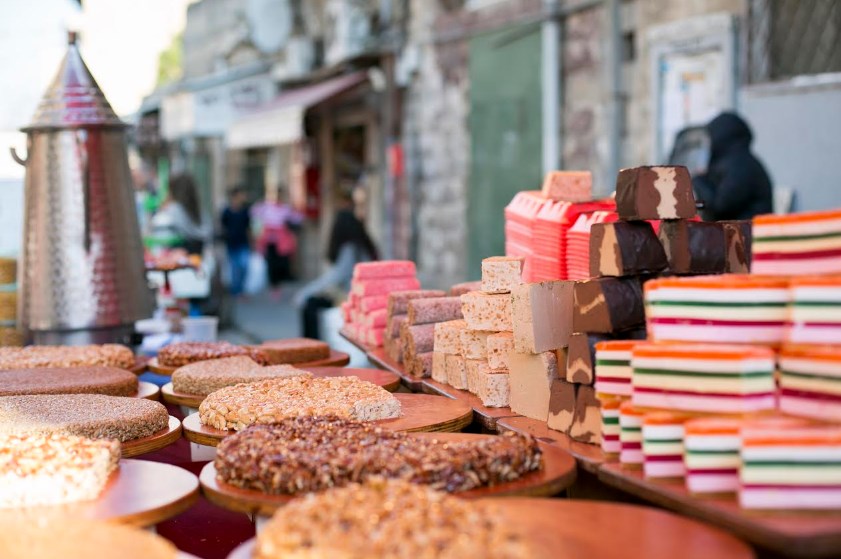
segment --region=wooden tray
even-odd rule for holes
[[[558,447],[570,453],[576,460],[581,468],[592,473],[597,473],[601,465],[605,462],[606,458],[599,445],[594,445],[575,441],[565,434],[548,428],[547,423],[524,417],[514,417],[499,419],[497,423],[498,432],[511,431],[530,434],[539,440]]]
[[[406,372],[401,364],[395,362],[388,356],[385,349],[381,347],[372,350],[367,353],[368,359],[378,367],[391,372],[399,376],[403,385],[413,392],[421,392],[423,384],[423,379],[414,377]]]
[[[138,376],[146,372],[149,360],[151,360],[145,356],[135,356],[135,364],[128,370]]]
[[[575,481],[576,473],[575,460],[567,453],[544,443],[539,443],[544,453],[545,467],[541,471],[528,474],[515,481],[491,487],[484,487],[456,494],[465,498],[477,498],[493,496],[554,496],[567,488]],[[232,511],[267,516],[296,497],[289,495],[271,495],[258,491],[238,488],[217,480],[215,464],[211,461],[201,470],[200,479],[202,491],[208,500],[217,505]],[[463,441],[493,435],[480,435],[460,433],[412,433],[411,436],[436,439],[449,442]]]
[[[330,358],[309,362],[292,364],[296,367],[306,369],[314,367],[319,367],[336,366],[340,367],[346,365],[350,362],[350,357],[347,353],[341,352],[331,349]],[[148,361],[148,370],[154,373],[169,376],[179,367],[171,367],[158,364],[157,356]]]
[[[180,438],[182,430],[181,422],[173,416],[169,416],[169,423],[168,428],[160,431],[150,436],[125,442],[121,444],[123,458],[129,458],[156,451],[161,449],[175,442]]]
[[[35,514],[40,517],[71,516],[97,520],[103,520],[141,527],[151,526],[177,515],[186,510],[195,503],[199,495],[199,485],[197,477],[185,469],[162,463],[138,460],[121,460],[119,470],[111,476],[102,494],[95,500],[62,505],[31,507],[23,509],[8,509],[0,512],[0,520],[4,514],[19,516],[23,514]]]
[[[642,471],[622,468],[617,462],[603,465],[599,472],[599,479],[604,483],[652,503],[717,526],[763,548],[771,550],[784,556],[809,557],[841,557],[841,511],[754,511],[741,509],[735,495],[700,496],[692,494],[687,490],[684,480],[650,480],[645,478]]]
[[[431,395],[398,393],[394,395],[401,403],[403,415],[398,418],[376,421],[378,425],[399,431],[414,432],[418,431],[437,432],[457,432],[471,423],[472,411],[466,404],[450,399]],[[207,446],[217,446],[222,439],[237,432],[232,430],[225,431],[201,425],[198,412],[187,416],[183,421],[184,435],[191,442]]]
[[[472,407],[474,413],[474,417],[485,430],[497,432],[497,421],[502,418],[517,417],[521,417],[511,411],[509,407],[493,408],[484,406],[479,397],[465,390],[460,390],[448,385],[435,381],[430,378],[427,378],[422,380],[422,391],[425,393],[445,396],[465,402]]]
[[[138,393],[134,396],[137,398],[150,399],[148,400],[158,401],[160,397],[160,388],[156,385],[150,382],[140,381],[138,384]]]
[[[378,385],[389,391],[393,391],[400,387],[400,379],[392,373],[376,369],[364,369],[333,367],[315,367],[306,369],[318,377],[328,377],[355,376]],[[197,409],[206,396],[176,392],[173,387],[173,383],[168,383],[161,388],[164,401],[170,404],[186,406]]]
[[[715,528],[656,509],[631,505],[587,501],[519,498],[487,499],[504,508],[511,519],[510,525],[519,528],[533,548],[532,559],[578,558],[621,559],[636,557],[650,559],[707,559],[712,558],[749,559],[754,557],[753,551],[745,543]],[[227,559],[251,559],[256,540],[251,539],[238,547],[229,555]]]

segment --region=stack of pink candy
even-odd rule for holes
[[[517,194],[505,210],[506,255],[524,257],[523,280],[529,282],[569,279],[568,263],[570,252],[567,245],[568,233],[580,216],[616,208],[613,200],[592,200],[592,177],[589,171],[555,171],[547,174],[541,191],[524,191]]]
[[[574,280],[590,279],[590,230],[593,224],[600,223],[608,223],[617,221],[618,216],[614,210],[604,210],[586,214],[580,214],[574,224],[570,229],[567,235],[567,275],[565,279]]]
[[[348,300],[341,306],[345,324],[344,329],[346,333],[358,341],[374,347],[382,347],[387,323],[387,313],[388,295],[394,291],[417,290],[421,285],[416,276],[415,262],[394,260],[361,263],[356,265]]]

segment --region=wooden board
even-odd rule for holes
[[[515,481],[458,493],[458,496],[466,498],[480,498],[492,496],[554,496],[567,488],[575,481],[576,473],[575,461],[568,453],[544,443],[539,443],[544,453],[544,468],[540,471],[530,473]],[[204,495],[215,504],[232,511],[267,516],[296,497],[289,495],[271,495],[255,490],[241,489],[227,484],[218,480],[215,465],[211,461],[202,470],[199,478]],[[410,433],[411,437],[433,438],[446,442],[459,442],[493,435],[482,435],[459,433]]]
[[[169,416],[169,423],[168,428],[160,431],[150,436],[125,442],[121,445],[123,458],[129,458],[156,451],[166,447],[175,442],[180,438],[182,430],[181,422],[173,416]]]
[[[465,390],[456,389],[451,386],[427,378],[422,380],[422,391],[425,393],[439,395],[448,397],[462,401],[470,405],[474,413],[474,417],[481,425],[485,429],[492,431],[497,431],[497,421],[502,418],[515,417],[520,417],[511,411],[509,407],[495,408],[487,407],[483,405],[481,399],[477,396]]]
[[[150,382],[140,381],[138,384],[138,391],[135,397],[149,400],[158,401],[160,397],[160,388],[156,385]]]
[[[656,509],[631,505],[599,502],[549,499],[508,498],[504,499],[487,499],[503,508],[510,519],[509,525],[518,529],[533,548],[528,556],[535,559],[580,558],[625,559],[632,557],[651,559],[708,559],[712,558],[749,559],[755,557],[749,546],[730,535],[709,526]],[[239,546],[229,555],[227,559],[251,559],[256,539],[252,539]]]
[[[766,511],[748,511],[740,508],[735,495],[700,496],[691,494],[686,488],[684,480],[647,480],[641,470],[623,469],[619,463],[604,464],[599,473],[599,479],[606,484],[631,494],[644,500],[720,527],[763,548],[769,549],[786,556],[807,557],[841,557],[841,511],[814,512]]]
[[[151,526],[177,515],[186,510],[195,503],[199,495],[199,484],[196,476],[184,469],[168,464],[139,460],[121,460],[119,469],[111,477],[101,495],[95,500],[61,505],[32,507],[24,509],[10,509],[0,512],[0,521],[3,514],[19,515],[23,512],[36,513],[39,517],[70,516],[98,520],[104,520],[142,527]]]
[[[346,365],[350,362],[350,357],[347,353],[341,352],[331,349],[329,358],[310,362],[293,364],[295,367],[302,368],[323,367],[334,366],[340,367]],[[148,361],[148,370],[154,373],[169,376],[179,367],[172,367],[159,364],[156,356]]]
[[[410,390],[414,392],[421,392],[423,384],[423,379],[414,377],[406,372],[401,364],[395,362],[388,356],[384,348],[377,348],[367,353],[368,359],[378,367],[392,372],[400,377],[403,385]]]
[[[520,416],[520,417],[503,418],[497,421],[497,427],[500,432],[511,431],[531,434],[540,441],[555,445],[573,455],[581,468],[592,473],[597,473],[599,468],[606,458],[599,445],[588,444],[575,441],[565,434],[548,428],[547,423]]]
[[[447,398],[423,394],[411,394],[399,393],[394,395],[402,404],[402,417],[377,421],[377,424],[393,430],[411,432],[421,431],[434,432],[456,432],[470,424],[472,417],[472,409],[464,403]],[[190,441],[204,446],[217,446],[222,439],[237,431],[225,431],[201,425],[198,412],[183,419],[184,436]]]
[[[138,376],[148,371],[147,370],[148,363],[150,359],[145,356],[135,356],[135,365],[128,370]]]
[[[355,376],[361,379],[378,385],[391,392],[397,390],[400,385],[400,379],[392,373],[377,369],[365,369],[334,367],[315,367],[306,369],[318,377],[336,377]],[[170,404],[186,406],[197,409],[206,396],[176,392],[173,387],[173,383],[169,382],[161,388],[161,393],[165,402]]]

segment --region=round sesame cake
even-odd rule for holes
[[[7,396],[33,394],[102,394],[116,396],[134,396],[138,390],[138,381],[136,375],[126,370],[113,367],[95,366],[93,367],[77,367],[16,369],[0,371],[0,396]]]

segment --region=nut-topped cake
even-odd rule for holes
[[[173,389],[177,392],[187,394],[205,396],[217,390],[240,383],[247,383],[276,378],[285,378],[297,376],[311,376],[310,372],[299,369],[289,365],[262,366],[249,357],[245,356],[239,356],[193,363],[179,368],[172,374]]]
[[[330,415],[363,421],[371,421],[399,417],[401,413],[401,403],[390,393],[381,387],[353,376],[322,378],[297,376],[290,378],[274,379],[223,388],[209,395],[199,407],[200,419],[202,424],[221,430],[241,430],[252,424],[271,424],[288,417]]]
[[[109,439],[95,440],[83,437],[53,433],[48,435],[10,435],[0,436],[0,508],[24,507],[40,505],[53,505],[94,499],[100,494],[112,472],[117,469],[120,458],[120,445],[118,441]]]
[[[375,476],[391,479],[401,479],[449,492],[464,491],[483,486],[491,486],[515,480],[528,473],[542,468],[542,454],[536,441],[530,436],[511,433],[464,442],[443,442],[435,439],[414,437],[402,432],[394,432],[372,424],[331,417],[302,417],[283,419],[278,424],[253,426],[223,440],[218,447],[215,465],[219,480],[240,488],[256,490],[271,494],[297,494],[320,491],[354,482],[363,482]]]
[[[525,537],[513,528],[504,508],[491,503],[464,500],[424,487],[401,481],[385,481],[381,479],[305,496],[279,509],[258,536],[253,559],[273,559],[279,557],[291,559],[363,559],[374,557],[381,559],[461,559],[465,558],[510,559],[533,557],[533,553]]]
[[[136,375],[128,371],[114,367],[92,366],[87,367],[38,368],[30,369],[17,369],[0,371],[0,396],[35,394],[70,394],[74,393],[101,394],[116,396],[134,396],[138,390],[138,381]]]
[[[0,370],[37,368],[46,367],[67,367],[108,366],[129,369],[135,365],[135,356],[129,348],[116,344],[103,344],[101,345],[73,346],[36,346],[0,348]]]
[[[11,434],[43,434],[62,433],[95,438],[110,438],[124,442],[150,436],[167,428],[169,418],[166,408],[160,403],[144,399],[88,394],[65,394],[61,395],[29,395],[0,397],[0,435]]]
[[[228,342],[222,341],[218,342],[181,342],[170,344],[159,351],[157,358],[159,364],[168,367],[180,367],[197,362],[236,356],[247,356],[264,365],[269,364],[267,355],[257,348],[244,347],[232,344]]]
[[[0,547],[3,559],[86,559],[106,557],[118,557],[122,559],[176,559],[179,551],[168,541],[147,531],[108,522],[86,520],[65,516],[58,518],[44,518],[28,515],[20,518],[3,518],[0,534]]]

